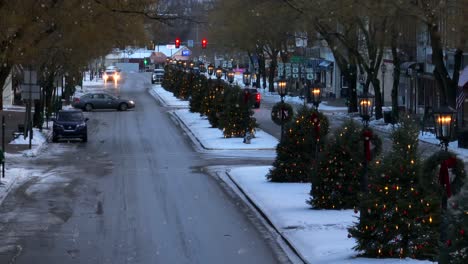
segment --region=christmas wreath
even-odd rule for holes
[[[426,187],[434,186],[439,186],[440,192],[445,191],[448,197],[455,195],[460,191],[464,183],[466,178],[466,174],[464,169],[464,165],[463,161],[458,158],[454,153],[446,151],[439,151],[431,156],[425,161],[423,171],[421,182]],[[452,175],[449,174],[449,169],[452,169]]]
[[[275,104],[272,109],[271,116],[273,122],[278,125],[283,125],[287,123],[293,119],[293,115],[294,115],[292,106],[290,104],[282,102],[278,102],[280,103]]]
[[[374,133],[372,129],[368,128],[365,128],[362,132],[361,137],[364,142],[365,148],[365,153],[366,159],[367,161],[371,161],[373,157],[380,155],[382,151],[382,141],[379,136]],[[372,151],[370,145],[371,143],[374,147]]]

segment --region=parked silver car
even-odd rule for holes
[[[94,109],[116,109],[120,111],[125,111],[135,107],[135,102],[132,100],[124,99],[105,93],[88,93],[78,98],[74,98],[72,105],[75,108],[83,109],[85,111],[91,111]]]

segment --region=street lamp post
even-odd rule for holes
[[[311,96],[312,102],[316,110],[318,111],[318,107],[321,102],[321,98],[322,90],[320,87],[315,86],[309,91],[311,92]]]
[[[235,74],[233,70],[229,70],[227,74],[227,77],[229,84],[230,82],[231,86],[234,81]]]
[[[205,70],[205,65],[202,61],[199,65],[200,72],[205,72],[206,68]]]
[[[374,98],[373,96],[367,93],[364,93],[359,97],[358,110],[364,124],[363,134],[364,140],[364,152],[365,156],[363,165],[364,171],[361,180],[361,190],[363,194],[366,194],[368,190],[368,182],[367,167],[371,157],[370,152],[370,141],[372,136],[370,130],[368,130],[368,123],[373,114]],[[363,211],[360,212],[363,214]]]
[[[243,82],[246,88],[247,87],[250,85],[251,81],[251,74],[247,69],[243,74]]]
[[[223,72],[222,68],[219,66],[218,66],[215,73],[217,79],[220,80],[222,76]]]
[[[214,71],[214,66],[211,64],[209,64],[208,69],[208,74],[211,80],[211,76],[213,75]]]
[[[321,93],[321,88],[317,86],[315,86],[310,89],[312,102],[314,106],[317,113],[313,113],[312,117],[312,121],[315,128],[316,135],[315,150],[315,156],[314,154],[315,162],[315,173],[318,174],[318,153],[320,137],[319,128],[320,130],[320,121],[318,113],[318,108],[321,101],[321,97],[322,91]]]
[[[440,140],[442,149],[447,152],[450,139],[453,137],[456,112],[457,111],[448,106],[441,106],[440,108],[434,111],[434,124],[435,128],[436,138]],[[439,241],[441,246],[439,257],[439,263],[450,263],[450,256],[446,245],[447,237],[447,221],[446,217],[448,196],[447,192],[443,191],[442,193],[441,208],[440,235]],[[443,184],[450,185],[450,180],[447,182],[440,182]]]
[[[278,82],[278,94],[280,95],[282,105],[284,102],[284,97],[286,94],[287,81],[284,79],[280,79]],[[280,109],[281,113],[281,142],[283,141],[284,133],[284,113],[283,109]]]
[[[384,63],[383,62],[381,66],[382,78],[382,94],[381,99],[382,97],[381,101],[382,99],[381,105],[384,106],[385,100],[384,102],[385,98],[385,75],[387,68],[386,69],[386,64]]]

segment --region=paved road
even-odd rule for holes
[[[24,165],[25,169],[34,169],[31,179],[21,184],[18,189],[7,197],[0,210],[0,263],[61,263],[108,263],[112,264],[129,263],[278,263],[278,257],[284,257],[266,232],[260,232],[258,226],[244,210],[243,206],[226,192],[215,178],[202,172],[204,164],[215,164],[212,156],[195,153],[188,139],[170,119],[165,109],[156,104],[146,91],[149,84],[142,74],[128,75],[126,82],[118,87],[110,88],[124,96],[131,96],[136,102],[137,106],[135,110],[125,112],[107,111],[97,111],[86,114],[89,118],[89,142],[85,144],[78,142],[51,144],[41,158],[25,160],[18,158],[14,161]]]
[[[277,102],[263,101],[260,109],[254,109],[255,117],[261,128],[268,133],[280,139],[281,130],[280,126],[274,124],[271,120],[271,110],[273,105]],[[330,131],[332,132],[339,128],[348,117],[339,113],[335,113],[329,110],[323,111],[327,116],[329,120],[330,126]],[[425,158],[428,157],[440,149],[441,148],[437,145],[421,141],[419,141],[418,150],[421,155]],[[390,132],[385,132],[377,129],[373,129],[381,138],[383,142],[382,146],[385,153],[391,150],[393,144],[390,138]],[[292,104],[297,109],[303,104]]]

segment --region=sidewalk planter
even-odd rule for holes
[[[458,147],[460,148],[464,148],[468,149],[468,130],[463,130],[459,132],[458,133]]]

